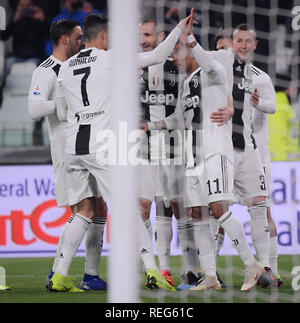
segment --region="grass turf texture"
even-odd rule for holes
[[[240,288],[242,284],[244,275],[241,260],[237,257],[220,257],[218,263],[218,268],[222,277],[229,285],[229,287],[219,292],[214,291],[202,292],[180,291],[171,293],[159,290],[150,290],[142,286],[145,279],[141,270],[141,298],[143,302],[148,303],[164,302],[165,303],[191,303],[214,302],[218,303],[229,302],[233,303],[254,302],[271,303],[278,302],[300,302],[300,291],[294,292],[292,288],[292,277],[290,273],[295,265],[300,265],[300,256],[279,256],[278,264],[284,284],[280,289],[265,289],[255,288],[249,292],[240,292]],[[6,271],[6,284],[11,287],[11,290],[5,291],[0,291],[0,303],[103,303],[107,302],[107,292],[103,291],[91,291],[79,294],[69,293],[50,293],[45,291],[45,282],[54,258],[6,258],[0,260],[0,266],[4,267]],[[79,257],[74,259],[70,271],[70,276],[75,278],[79,285],[81,281],[84,265],[84,258]],[[171,266],[176,285],[181,283],[179,274],[182,269],[181,257],[171,256]],[[102,279],[107,280],[107,257],[101,258],[100,275]],[[234,269],[233,275],[231,275],[232,270],[226,270],[226,263],[228,269],[228,260],[232,261]],[[230,281],[231,276],[234,278]]]

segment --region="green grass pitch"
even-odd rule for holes
[[[222,303],[226,302],[239,303],[247,302],[282,303],[300,303],[300,291],[294,291],[292,287],[292,281],[294,277],[291,275],[292,267],[300,265],[300,256],[279,256],[278,264],[284,284],[280,289],[261,289],[257,287],[249,292],[239,292],[243,281],[243,270],[241,260],[237,257],[232,257],[224,256],[219,258],[218,265],[219,271],[223,278],[228,283],[229,287],[218,292],[192,292],[185,291],[171,292],[167,292],[156,290],[150,290],[143,287],[143,274],[142,269],[140,274],[141,284],[141,288],[140,293],[142,302],[147,303],[154,303],[158,302],[171,303],[196,303],[211,302]],[[0,260],[0,266],[4,267],[6,271],[6,283],[12,290],[0,291],[0,303],[107,303],[107,292],[101,291],[97,292],[93,291],[77,294],[71,293],[50,293],[45,291],[45,282],[54,258],[6,258]],[[80,257],[76,257],[73,262],[70,271],[70,275],[80,283],[82,276],[84,265],[84,258]],[[182,268],[181,257],[175,256],[171,256],[171,264],[174,278],[176,284],[180,284],[180,273]],[[101,278],[107,280],[107,257],[101,258],[100,273]],[[298,283],[300,286],[300,278]]]

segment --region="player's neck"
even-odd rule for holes
[[[104,48],[106,47],[101,43],[103,42],[93,41],[91,42],[87,42],[85,47],[86,49],[89,48],[96,48],[100,50],[105,50],[108,48]]]
[[[59,48],[55,48],[57,49],[54,49],[53,54],[53,56],[57,59],[62,62],[66,61],[68,58],[68,57],[65,51],[59,49]]]
[[[190,67],[188,71],[187,70],[188,74],[191,74],[199,68],[199,66],[197,62],[195,61],[194,60]]]

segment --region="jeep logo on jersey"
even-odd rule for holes
[[[183,100],[183,106],[184,110],[188,109],[189,108],[195,108],[199,107],[200,99],[201,98],[197,95],[196,95],[192,97],[187,97],[184,99]]]
[[[150,94],[148,90],[145,93],[145,95],[141,97],[141,102],[143,103],[155,105],[156,104],[161,105],[165,105],[167,106],[173,104],[171,103],[175,103],[175,98],[174,94],[162,94],[164,93],[158,94],[152,93]]]
[[[241,90],[245,90],[246,93],[252,94],[253,90],[253,88],[252,81],[248,79],[243,78],[241,83],[238,83],[238,88]]]

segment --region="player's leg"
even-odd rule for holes
[[[146,281],[145,286],[149,288],[162,288],[168,290],[175,291],[174,287],[169,284],[164,278],[159,271],[156,262],[153,250],[152,240],[153,238],[153,233],[150,215],[151,211],[152,202],[154,199],[159,185],[155,182],[158,181],[158,170],[156,166],[152,165],[147,165],[145,166],[139,166],[138,178],[139,184],[139,196],[140,210],[138,236],[138,249],[146,271]]]
[[[92,223],[86,234],[85,239],[85,248],[86,256],[84,276],[81,283],[81,288],[88,290],[107,290],[107,283],[99,277],[99,268],[102,250],[103,244],[103,238],[107,215],[107,206],[102,197],[99,197],[95,202],[94,209],[95,215],[93,218]]]
[[[184,274],[192,273],[194,276],[198,277],[199,266],[198,263],[198,254],[196,245],[195,241],[194,230],[194,224],[192,216],[187,211],[181,198],[175,198],[177,199],[172,199],[171,204],[174,216],[177,220],[178,234],[182,252],[183,263],[184,267]]]
[[[184,268],[184,273],[181,275],[183,280],[184,285],[190,282],[188,285],[193,284],[194,280],[190,277],[194,277],[198,278],[198,256],[194,238],[194,233],[193,222],[190,211],[188,212],[184,205],[184,180],[185,182],[184,167],[180,164],[173,164],[167,166],[163,165],[162,169],[166,175],[166,182],[164,186],[165,194],[169,199],[173,214],[177,221],[177,228],[179,240],[182,252],[182,256]],[[182,284],[177,287],[181,290]]]
[[[246,290],[251,289],[257,282],[256,276],[263,271],[263,267],[258,263],[256,261],[253,256],[247,241],[242,223],[237,218],[229,209],[229,204],[233,197],[234,173],[234,169],[233,164],[227,156],[218,154],[210,157],[206,162],[208,190],[209,192],[208,196],[209,204],[213,215],[218,221],[220,226],[221,226],[232,241],[236,249],[246,268],[245,278],[244,283],[241,289]]]
[[[270,263],[270,267],[276,278],[277,282],[277,286],[280,287],[283,283],[283,282],[278,271],[278,237],[277,232],[276,225],[271,215],[271,210],[268,206],[267,211],[268,222],[270,233],[270,257],[269,259]]]
[[[216,272],[216,267],[214,249],[214,241],[210,225],[207,192],[205,185],[206,181],[204,162],[197,166],[186,171],[185,184],[185,207],[190,208],[192,210],[191,214],[193,219],[194,237],[195,245],[197,249],[199,260],[204,272],[205,278],[197,285],[189,289],[192,290],[221,289],[221,287],[217,279]]]
[[[68,276],[70,267],[74,257],[84,237],[92,222],[92,219],[94,215],[94,203],[95,198],[88,198],[78,203],[78,211],[73,219],[66,228],[59,258],[57,262],[55,271],[50,281],[49,286],[49,291],[81,291],[81,289],[76,288],[74,284]]]
[[[159,259],[160,269],[161,273],[171,285],[174,285],[174,280],[171,273],[170,258],[170,248],[173,235],[172,220],[173,213],[170,205],[166,206],[163,197],[156,196],[155,199],[156,210],[155,227],[155,239],[157,254]]]
[[[200,207],[192,207],[192,215],[194,223],[194,236],[197,249],[198,249],[199,259],[205,275],[203,280],[199,282],[197,286],[191,288],[192,291],[205,290],[212,289],[217,290],[221,289],[221,285],[218,281],[216,273],[216,267],[213,236],[210,228],[209,211],[208,207],[202,206],[204,207],[198,206]]]
[[[82,156],[70,155],[66,155],[65,166],[65,179],[68,192],[68,202],[72,205],[76,205],[77,207],[76,213],[73,219],[68,224],[64,233],[60,254],[56,266],[55,272],[50,282],[49,290],[64,290],[62,281],[67,279],[70,266],[75,255],[86,233],[90,227],[94,216],[95,204],[97,201],[97,197],[90,197],[86,198],[88,188],[97,185],[92,190],[92,192],[98,191],[98,182],[95,176],[92,175],[90,171],[92,167],[89,160],[94,157],[87,155]]]

